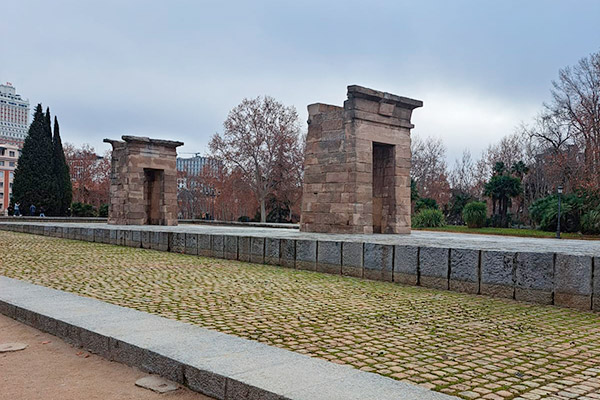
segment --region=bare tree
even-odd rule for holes
[[[456,159],[454,167],[450,173],[449,180],[452,189],[456,189],[475,196],[479,193],[474,192],[476,180],[475,179],[475,165],[470,152],[468,149],[464,149],[461,159]]]
[[[518,131],[514,133],[504,137],[497,143],[489,146],[482,154],[480,158],[475,165],[475,190],[478,195],[482,195],[484,185],[493,175],[493,169],[496,164],[500,162],[509,168],[520,161],[522,161],[526,164],[530,162],[530,157],[526,150],[528,149],[529,143],[531,141],[530,137],[521,131]]]
[[[411,177],[416,183],[419,195],[422,197],[427,197],[435,199],[438,204],[446,204],[450,197],[450,186],[448,182],[448,175],[446,159],[446,149],[443,141],[439,138],[430,138],[422,139],[417,136],[413,136],[411,144],[412,156]]]
[[[552,96],[554,101],[545,107],[557,115],[556,116],[573,129],[577,141],[584,154],[585,172],[592,185],[597,189],[600,178],[600,51],[582,59],[573,67],[564,68],[559,71],[559,79],[553,82]]]
[[[218,134],[214,135],[209,145],[214,157],[221,159],[231,170],[240,169],[244,179],[250,186],[260,204],[262,222],[266,222],[266,197],[273,192],[277,175],[277,168],[281,167],[281,157],[289,157],[299,146],[299,125],[298,114],[294,107],[285,106],[269,96],[245,99],[237,106],[231,110],[224,124],[224,131],[222,135]]]
[[[572,125],[563,119],[557,112],[547,109],[536,117],[532,126],[522,125],[521,130],[531,138],[540,142],[542,146],[546,145],[551,147],[555,153],[559,153],[566,146],[573,143],[574,138],[574,134]]]
[[[285,148],[281,147],[277,155],[276,166],[274,176],[273,192],[272,194],[274,202],[280,204],[282,209],[288,210],[287,216],[282,219],[292,222],[294,212],[299,215],[300,209],[300,201],[302,197],[302,186],[304,166],[304,151],[305,137],[300,140],[301,145],[295,146],[289,149],[288,153],[284,153]]]

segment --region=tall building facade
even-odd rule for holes
[[[15,88],[11,83],[7,82],[6,84],[0,84],[0,145],[5,144],[15,145],[22,148],[26,136],[27,136],[29,124],[29,101],[23,98],[17,93]]]
[[[191,176],[199,176],[205,166],[209,166],[211,169],[215,170],[219,168],[219,163],[217,159],[195,155],[194,157],[185,158],[177,157],[176,162],[177,167],[177,171],[184,172]]]
[[[15,145],[4,144],[0,144],[0,215],[6,215],[9,206],[12,193],[12,186],[14,173],[20,153],[19,147]]]
[[[202,184],[193,178],[199,177],[205,167],[207,167],[215,171],[219,169],[222,163],[213,158],[196,155],[193,157],[185,158],[177,157],[176,164],[178,175],[178,189],[188,189],[192,185]]]

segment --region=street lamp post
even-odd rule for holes
[[[558,203],[557,224],[556,238],[559,239],[561,238],[560,234],[560,230],[561,210],[561,196],[563,191],[563,187],[564,186],[560,185],[557,187]]]

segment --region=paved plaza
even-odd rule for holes
[[[32,235],[0,231],[0,275],[11,277],[183,321],[361,369],[465,398],[506,399],[517,398],[600,399],[600,315],[563,308],[522,303],[508,300],[434,290],[277,267]],[[183,227],[183,229],[214,229],[218,227]],[[421,240],[420,235],[411,235],[410,240]],[[384,234],[379,240],[387,240]]]

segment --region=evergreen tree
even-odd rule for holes
[[[27,215],[32,204],[36,206],[38,211],[43,207],[46,211],[56,203],[55,181],[53,169],[53,149],[49,114],[49,110],[45,116],[39,103],[35,111],[33,120],[29,128],[17,166],[14,173],[12,203],[19,203],[22,214]]]
[[[49,108],[48,106],[45,115],[45,123],[44,127],[46,134],[51,141],[52,139],[51,121],[51,117]]]
[[[66,215],[72,200],[72,185],[69,170],[64,153],[60,136],[58,120],[55,115],[54,121],[53,144],[53,149],[54,177],[56,181],[58,203],[58,207],[54,210],[52,210],[52,215],[57,215],[62,216]]]
[[[51,215],[53,216],[58,215],[61,204],[60,185],[60,181],[56,172],[56,166],[55,155],[52,131],[50,108],[48,106],[45,113],[45,120],[44,127],[46,136],[50,139],[51,155],[51,195],[49,196],[47,204],[39,206],[39,212],[43,212],[47,215]]]

